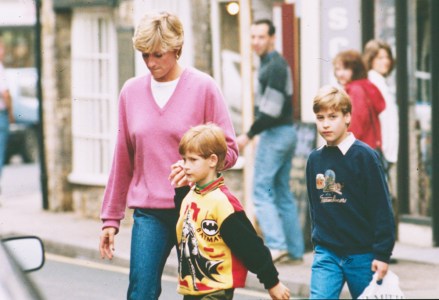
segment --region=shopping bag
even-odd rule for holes
[[[386,275],[380,282],[377,282],[377,273],[373,274],[373,279],[363,292],[357,299],[405,299],[405,297],[399,286],[399,280],[398,276],[389,269]]]

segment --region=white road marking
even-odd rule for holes
[[[101,263],[94,262],[79,258],[73,258],[54,254],[45,252],[46,259],[52,261],[74,265],[78,266],[107,271],[120,273],[128,275],[129,273],[129,268]],[[262,292],[240,289],[235,289],[235,294],[257,297],[264,299],[268,299],[269,297],[268,292]],[[177,277],[163,274],[161,279],[169,282],[173,282],[177,283]]]

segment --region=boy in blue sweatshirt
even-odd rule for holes
[[[326,85],[318,91],[313,103],[317,129],[326,142],[324,146],[314,150],[309,156],[306,169],[306,176],[312,226],[312,240],[314,247],[314,256],[311,279],[310,299],[328,299],[339,298],[343,286],[346,281],[352,297],[357,298],[370,283],[374,272],[378,272],[378,280],[386,275],[395,240],[395,227],[391,205],[391,201],[384,173],[378,154],[366,144],[356,139],[348,129],[351,119],[352,106],[349,96],[341,89]]]

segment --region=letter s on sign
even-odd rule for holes
[[[333,30],[342,30],[347,28],[348,26],[347,10],[344,8],[340,7],[333,8],[328,11],[329,21],[329,28]]]

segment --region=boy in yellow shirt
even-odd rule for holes
[[[203,299],[207,297],[211,299],[232,299],[234,289],[245,285],[247,269],[256,274],[273,299],[288,299],[290,295],[289,290],[278,280],[278,273],[273,263],[269,250],[258,235],[247,217],[241,204],[230,192],[224,182],[224,178],[219,172],[223,167],[227,146],[223,131],[217,126],[212,123],[191,128],[182,138],[179,147],[179,152],[183,158],[183,164],[172,167],[184,169],[187,181],[193,184],[192,189],[188,186],[176,188],[175,202],[180,214],[176,227],[179,253],[179,275],[178,292],[184,295],[184,299]]]

